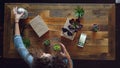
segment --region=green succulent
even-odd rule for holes
[[[59,44],[55,44],[53,47],[54,50],[56,51],[60,51],[61,50],[61,46]]]
[[[94,28],[93,31],[96,32],[98,31],[98,28]]]
[[[97,32],[99,30],[99,26],[96,24],[94,24],[93,27],[93,32]]]
[[[28,48],[30,47],[30,40],[27,38],[23,38],[23,42],[25,47]]]
[[[80,18],[84,15],[84,9],[79,7],[78,6],[75,10],[75,15]]]
[[[46,46],[49,46],[50,44],[50,40],[46,40],[42,43]]]

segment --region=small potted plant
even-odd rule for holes
[[[30,40],[28,38],[24,38],[22,39],[25,47],[28,48],[30,47]]]
[[[93,24],[92,29],[93,32],[97,32],[99,29],[99,25],[95,24]]]
[[[78,18],[79,19],[83,17],[84,13],[85,13],[83,8],[77,7],[75,10],[75,14]]]
[[[61,47],[60,44],[54,44],[53,49],[55,51],[61,51]]]
[[[46,40],[42,43],[46,46],[49,46],[50,44],[50,40]]]
[[[51,43],[50,44],[50,40],[45,40],[43,43],[43,44],[45,47],[45,49],[44,49],[47,54],[49,52],[49,48],[51,47],[49,47]]]

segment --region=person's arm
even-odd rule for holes
[[[68,64],[69,68],[73,68],[73,63],[71,58],[68,52],[65,47],[62,43],[60,43],[63,50],[64,51],[60,53],[64,56],[66,56],[67,60],[68,58],[68,62],[69,66]]]
[[[17,50],[20,55],[29,65],[32,64],[33,58],[29,53],[27,49],[25,47],[23,43],[22,38],[20,34],[19,22],[20,18],[23,14],[24,13],[18,14],[17,11],[17,7],[15,7],[14,9],[13,7],[13,12],[15,16],[15,31],[14,42],[16,50]]]
[[[15,16],[15,35],[20,35],[19,22],[20,18],[23,14],[24,13],[18,14],[17,11],[17,7],[14,7],[13,10],[13,12]]]

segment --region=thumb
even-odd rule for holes
[[[19,15],[21,16],[25,13],[23,12]]]
[[[64,57],[66,57],[66,54],[62,52],[59,53]]]

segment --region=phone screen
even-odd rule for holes
[[[85,43],[87,35],[85,33],[81,33],[78,44],[78,46],[83,47]]]

